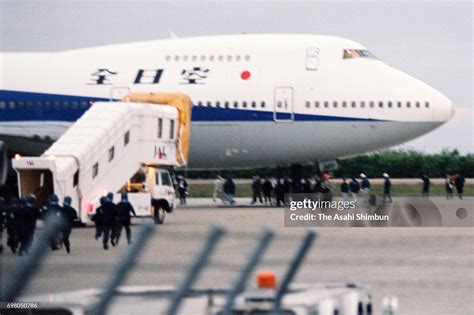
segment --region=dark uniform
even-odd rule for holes
[[[6,219],[6,210],[5,201],[3,197],[0,197],[0,253],[4,252],[3,251],[3,245],[2,241],[3,237],[3,230],[5,225]]]
[[[43,210],[43,221],[44,219],[46,223],[49,216],[56,216],[60,217],[62,212],[62,208],[58,203],[59,199],[58,199],[57,195],[52,195],[49,199],[46,205]],[[59,233],[56,233],[50,240],[50,246],[53,251],[59,249],[61,245],[61,239]]]
[[[96,231],[95,234],[95,240],[99,239],[102,235],[103,231],[103,205],[106,203],[107,199],[106,197],[102,197],[101,199],[100,197],[100,204],[101,204],[97,209],[96,207],[95,213],[92,217],[91,219],[95,224]]]
[[[455,185],[458,195],[459,198],[462,199],[464,188],[465,180],[463,176],[459,175],[457,175],[455,181]]]
[[[106,201],[102,207],[103,211],[103,245],[104,249],[108,250],[108,244],[110,238],[111,244],[115,247],[114,233],[114,229],[117,223],[117,211],[116,206],[113,202],[113,194],[109,193],[107,197]]]
[[[136,216],[134,209],[128,199],[127,193],[122,193],[121,201],[117,205],[117,215],[118,219],[116,232],[115,239],[116,244],[118,244],[121,233],[122,228],[125,228],[127,240],[128,244],[131,244],[131,231],[130,227],[131,223],[131,215]]]
[[[392,203],[391,190],[391,185],[392,187],[391,181],[389,177],[385,177],[384,182],[384,193],[383,202],[384,204],[386,200],[388,197],[389,202]]]
[[[422,191],[422,197],[429,197],[430,181],[429,177],[425,175],[424,174],[421,178],[423,182]]]
[[[272,203],[272,195],[273,187],[271,181],[267,178],[265,178],[263,183],[262,186],[262,190],[264,197],[265,204],[271,205]]]
[[[262,194],[262,185],[261,180],[259,176],[256,176],[253,181],[252,184],[252,189],[253,193],[252,200],[252,204],[256,203],[258,197],[259,202],[262,203],[263,203]]]
[[[179,192],[180,205],[186,205],[186,196],[188,188],[188,184],[185,178],[184,177],[180,177],[178,180],[178,194]]]
[[[22,211],[21,215],[22,219],[22,227],[21,225],[22,233],[22,237],[20,241],[20,246],[19,251],[20,255],[27,253],[33,241],[37,221],[40,217],[40,212],[36,205],[36,199],[34,195],[30,195],[26,197],[26,207]]]
[[[18,245],[17,228],[17,220],[16,216],[19,206],[19,202],[18,198],[14,197],[10,200],[10,205],[6,209],[6,219],[5,221],[7,233],[7,244],[11,249],[13,253],[15,253]]]
[[[71,201],[72,201],[70,197],[65,197],[62,209],[61,214],[64,220],[64,225],[61,231],[62,233],[62,241],[65,246],[66,250],[69,255],[70,251],[70,243],[69,238],[71,233],[72,227],[74,223],[77,219],[77,215],[76,211],[71,205]]]

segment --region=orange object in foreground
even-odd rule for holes
[[[274,272],[268,271],[266,272],[261,272],[257,274],[257,286],[260,288],[266,288],[275,289],[276,287],[276,276]]]

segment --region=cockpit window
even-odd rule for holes
[[[366,50],[346,49],[343,52],[343,59],[360,58],[376,58],[370,51]]]

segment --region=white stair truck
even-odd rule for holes
[[[151,215],[157,223],[163,223],[165,212],[173,212],[175,192],[169,170],[175,167],[185,166],[187,162],[187,149],[189,138],[191,103],[187,95],[158,93],[138,94],[131,93],[121,102],[97,102],[76,122],[46,151],[39,157],[14,157],[12,164],[18,175],[19,196],[34,194],[37,199],[37,206],[42,207],[53,193],[61,199],[69,195],[73,201],[72,206],[79,211],[78,215],[83,223],[90,223],[90,217],[98,206],[101,197],[109,192],[116,193],[128,191],[130,200],[138,215]],[[113,202],[118,202],[119,198],[115,197]]]

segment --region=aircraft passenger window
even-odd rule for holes
[[[425,107],[428,108],[429,108],[430,105],[429,102],[425,102]]]
[[[113,146],[109,149],[108,156],[108,161],[111,162],[114,158],[114,146]]]
[[[51,102],[50,101],[46,101],[45,104],[45,108],[47,109],[51,109]]]
[[[391,108],[392,108],[392,103],[390,100],[387,104],[388,107]]]
[[[251,104],[252,108],[256,108],[256,102],[254,101],[251,103],[252,105]]]
[[[209,100],[207,103],[207,107],[211,107],[211,102]]]
[[[72,103],[72,107],[73,109],[77,109],[78,107],[78,102],[77,101],[73,101]]]
[[[280,108],[282,107],[282,102],[280,101],[277,102],[277,107]]]
[[[192,56],[192,61],[196,61],[197,60],[197,56],[195,55]]]
[[[407,108],[410,108],[411,106],[410,102],[407,102],[406,105]]]
[[[416,107],[419,108],[420,106],[420,102],[417,101],[416,103]]]
[[[240,55],[236,55],[235,59],[237,60],[235,61],[239,61],[237,62],[241,61],[241,56]]]
[[[31,109],[29,110],[33,109],[33,102],[29,101],[28,103],[27,101],[27,109]]]
[[[87,105],[87,102],[86,101],[82,101],[81,104],[81,108],[85,109]]]
[[[66,109],[69,107],[69,103],[66,101],[64,102],[63,103],[63,108]]]
[[[56,101],[52,104],[54,104],[54,108],[57,109],[61,108],[60,107],[60,102],[58,101]]]
[[[169,137],[172,141],[174,138],[174,125],[175,121],[174,120],[170,120],[170,137]]]
[[[216,107],[219,108],[220,108],[220,103],[218,100],[216,103]]]
[[[214,61],[215,57],[212,55],[210,56],[209,57],[209,61]]]
[[[370,107],[373,108],[374,106],[374,101],[371,101],[370,103]]]
[[[171,60],[171,56],[167,55],[165,59],[166,61],[170,61]]]
[[[127,131],[124,135],[124,146],[128,145],[128,144],[130,140],[130,131]]]
[[[242,105],[245,109],[247,107],[247,103],[245,100]]]
[[[319,108],[319,101],[315,101],[315,107],[318,108]]]
[[[180,59],[180,57],[176,55],[175,57],[174,55],[174,61],[179,61]]]
[[[333,107],[336,108],[337,108],[338,104],[338,102],[336,101],[333,102]]]
[[[324,102],[324,107],[327,108],[328,108],[329,104],[329,102],[327,101]]]
[[[95,165],[94,163],[93,169],[92,176],[93,180],[98,174],[99,170],[99,164],[97,163]]]
[[[310,106],[310,102],[308,101],[306,101],[306,107],[309,108]]]
[[[186,55],[185,54],[182,58],[183,61],[187,61],[188,60],[188,56]]]
[[[227,61],[230,61],[228,62],[232,61],[232,56],[230,55],[227,56]]]
[[[206,56],[202,55],[200,59],[202,60],[200,61],[205,61],[206,60]]]
[[[382,108],[383,107],[383,103],[381,100],[379,103],[379,108]]]
[[[363,101],[360,102],[360,107],[363,108],[365,108],[365,102]]]
[[[15,102],[11,101],[7,104],[9,104],[9,108],[12,109],[16,108],[15,107]]]
[[[261,107],[264,108],[265,107],[265,103],[263,100],[261,103]]]
[[[236,101],[234,101],[234,108],[238,108],[238,102]]]
[[[24,107],[24,102],[23,101],[19,101],[17,105],[18,110],[19,109],[23,109]]]
[[[354,108],[356,107],[356,102],[354,101],[351,102],[351,107]]]
[[[6,103],[4,101],[0,101],[0,109],[5,109],[6,107]]]
[[[401,108],[402,104],[399,100],[397,103],[397,107],[400,108]]]
[[[157,138],[162,138],[162,134],[163,120],[162,118],[159,118],[157,122]]]
[[[218,61],[223,61],[223,56],[221,55],[218,56]]]
[[[342,107],[345,108],[347,107],[347,102],[345,101],[342,102]]]
[[[250,60],[250,56],[248,55],[245,56],[245,61],[249,61]]]

